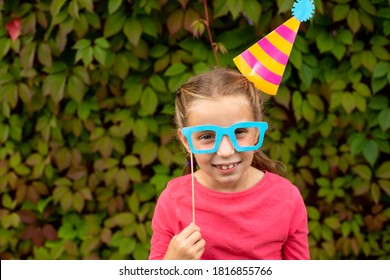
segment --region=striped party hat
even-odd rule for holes
[[[314,5],[312,0],[297,0],[294,4],[292,10],[293,17],[277,28],[248,49],[233,59],[233,60],[239,71],[251,81],[260,90],[265,93],[272,95],[276,95],[280,83],[287,63],[301,22],[311,19],[314,12]]]

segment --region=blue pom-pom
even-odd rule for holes
[[[294,17],[300,21],[301,22],[306,21],[312,18],[315,9],[314,5],[313,0],[297,0],[294,4],[292,10],[291,10]]]

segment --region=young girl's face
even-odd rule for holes
[[[237,152],[231,142],[226,134],[222,140],[219,147],[215,153],[194,155],[200,168],[196,173],[196,179],[209,188],[221,191],[233,191],[242,189],[243,185],[248,183],[253,170],[251,166],[254,154],[254,151],[246,152]],[[190,108],[187,122],[187,126],[210,125],[215,125],[224,127],[228,127],[239,122],[254,121],[254,117],[248,101],[245,96],[223,96],[216,99],[203,99],[193,102]],[[179,129],[179,136],[182,142],[185,146],[188,152],[190,151],[187,139],[186,139]],[[255,145],[258,139],[258,135],[252,135],[250,139],[251,145]]]

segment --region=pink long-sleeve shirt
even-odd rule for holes
[[[232,193],[224,193],[210,190],[195,180],[195,190],[196,224],[201,230],[202,237],[206,242],[206,247],[201,259],[268,259],[272,260],[283,259],[310,259],[308,242],[307,213],[303,200],[298,189],[286,179],[270,172],[265,172],[265,176],[253,187],[244,191]],[[166,188],[161,194],[157,202],[152,222],[153,235],[151,241],[151,248],[149,259],[163,259],[171,239],[192,222],[191,186],[191,174],[173,179],[169,182]]]

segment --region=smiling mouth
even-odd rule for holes
[[[213,165],[217,168],[223,170],[228,170],[233,168],[239,164],[239,162],[235,163],[227,165]]]

